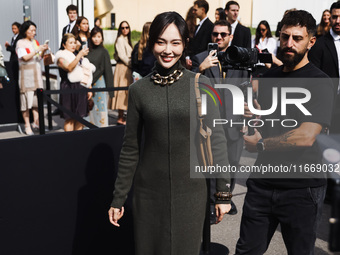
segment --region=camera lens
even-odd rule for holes
[[[229,63],[230,62],[231,64],[242,63],[246,63],[250,58],[250,54],[248,49],[246,48],[239,47],[235,46],[231,46],[227,49],[226,53],[227,55],[226,57]]]

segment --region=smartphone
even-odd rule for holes
[[[208,43],[208,49],[209,55],[211,51],[216,50],[215,54],[212,56],[216,57],[217,56],[218,48],[218,44],[216,43]]]
[[[44,44],[48,44],[47,45],[49,44],[49,40],[46,40]]]
[[[88,42],[86,41],[84,42],[82,42],[82,46],[84,46],[81,48],[86,49],[88,48]]]

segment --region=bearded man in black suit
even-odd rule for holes
[[[334,87],[333,89],[335,97],[335,102],[333,110],[332,123],[331,122],[330,133],[340,133],[340,92],[339,77],[340,41],[340,2],[334,2],[331,6],[330,10],[331,14],[331,28],[329,32],[325,35],[317,39],[315,44],[310,51],[308,55],[309,60],[317,67],[327,74],[328,76],[332,78]]]

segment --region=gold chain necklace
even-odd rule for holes
[[[183,75],[183,71],[179,69],[177,70],[176,70],[172,73],[167,76],[162,76],[158,73],[156,71],[151,75],[151,79],[155,82],[153,83],[159,84],[163,86],[168,85],[170,85],[179,80]]]

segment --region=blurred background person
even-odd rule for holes
[[[221,8],[217,8],[215,11],[215,22],[221,20],[226,20],[226,15],[224,9],[220,7]]]
[[[33,135],[30,123],[30,117],[29,110],[32,109],[34,121],[32,125],[33,128],[39,128],[39,122],[38,105],[36,93],[36,88],[43,88],[43,84],[40,61],[45,52],[48,48],[48,44],[40,45],[38,41],[34,39],[36,32],[36,24],[29,20],[29,21],[24,22],[20,28],[20,33],[23,39],[20,39],[17,43],[16,50],[19,61],[19,77],[20,99],[20,107],[25,124],[25,133],[28,135]]]
[[[114,57],[117,62],[114,74],[114,87],[127,87],[133,82],[131,66],[131,52],[132,54],[131,32],[130,27],[127,21],[122,21],[119,26],[117,38],[115,44],[115,52]],[[128,101],[128,90],[114,91],[116,92],[112,101],[112,109],[118,110],[118,117],[117,124],[121,125],[125,125],[126,122],[124,117],[124,113],[127,109]]]
[[[16,52],[16,47],[17,43],[22,37],[19,32],[19,31],[21,24],[17,22],[14,22],[12,25],[12,31],[14,35],[11,40],[11,42],[10,44],[7,40],[5,43],[6,50],[10,52],[11,53],[9,63],[10,67],[9,65],[10,72],[9,77],[16,83],[18,82],[19,70],[19,65],[18,58]]]
[[[238,18],[240,7],[239,3],[235,1],[232,0],[227,2],[225,8],[225,12],[227,17],[227,21],[231,24],[232,30],[231,34],[233,35],[233,39],[230,44],[230,45],[234,45],[239,47],[250,48],[251,46],[251,32],[249,28],[242,25],[238,20]]]
[[[277,41],[272,35],[269,24],[266,20],[261,20],[257,27],[255,37],[252,41],[252,48],[256,47],[258,49],[262,52],[262,50],[268,50],[268,53],[272,53],[273,63],[277,65],[282,65],[282,62],[276,58],[277,48]],[[253,77],[260,77],[273,65],[269,64],[266,65],[262,63],[258,63],[257,65],[256,63],[256,69],[253,73]],[[254,90],[257,91],[257,85],[254,85]]]
[[[63,28],[62,32],[62,36],[66,34],[67,33],[71,33],[73,30],[75,26],[77,20],[78,12],[78,7],[72,4],[66,8],[66,10],[69,20],[69,24]]]
[[[131,57],[132,64],[132,68],[134,80],[135,81],[151,73],[153,67],[156,60],[153,54],[149,49],[148,47],[149,33],[151,22],[146,22],[143,27],[141,37],[139,41],[135,46],[132,53],[132,59]]]
[[[186,21],[188,27],[189,33],[189,40],[193,38],[194,36],[197,23],[197,18],[195,14],[194,13],[194,8],[192,5],[188,11],[186,17],[185,21]]]
[[[188,39],[189,40],[188,45],[189,45],[192,43],[197,25],[197,18],[195,13],[194,6],[190,7],[187,13],[186,18],[185,20],[188,27],[189,34]],[[191,61],[189,56],[187,56],[186,67],[187,69],[191,70],[192,66],[192,61]],[[187,54],[188,55],[189,52],[187,52]]]
[[[331,27],[331,19],[330,21],[331,15],[330,10],[327,9],[323,11],[322,17],[320,22],[317,26],[317,30],[316,35],[317,38],[326,34],[330,31]]]
[[[76,50],[79,51],[83,49],[84,47],[87,48],[88,48],[88,39],[90,38],[90,34],[89,23],[87,18],[83,16],[81,16],[77,19],[76,24],[72,32],[75,35],[77,47]]]
[[[63,35],[62,42],[64,50],[60,50],[56,53],[55,57],[55,61],[59,68],[59,72],[61,79],[60,88],[61,90],[68,89],[86,89],[80,82],[81,78],[79,78],[79,82],[71,82],[68,77],[68,74],[72,72],[82,72],[79,62],[88,54],[89,50],[88,48],[82,49],[75,57],[74,53],[76,49],[76,40],[74,35],[70,33]],[[60,94],[60,104],[72,112],[82,117],[86,117],[88,114],[88,99],[90,99],[93,93],[89,92],[87,93],[80,93]],[[68,114],[61,111],[60,117],[65,119],[64,128],[65,132],[77,130],[82,130],[83,124],[73,119]]]
[[[0,43],[0,68],[5,68],[4,60],[4,56],[2,51],[2,47]],[[0,76],[0,89],[4,88],[3,87],[2,84],[2,79],[4,78]]]
[[[267,49],[269,53],[273,53],[276,57],[277,47],[277,41],[272,35],[269,24],[266,20],[261,20],[257,27],[255,37],[252,41],[252,48],[256,47],[261,50]]]
[[[101,28],[102,30],[101,19],[99,18],[95,18],[94,22],[94,26],[97,27]]]
[[[95,65],[96,70],[93,75],[93,79],[92,88],[106,88],[113,87],[113,75],[111,63],[110,58],[108,51],[104,48],[103,44],[104,38],[102,29],[96,26],[92,30],[90,36],[90,51],[87,57],[91,63]],[[93,109],[90,112],[90,122],[99,127],[108,127],[108,96],[107,92],[96,92],[93,97],[94,105]],[[113,97],[114,93],[110,91],[110,96]]]

